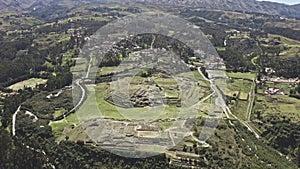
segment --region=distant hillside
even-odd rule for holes
[[[287,5],[278,3],[262,1],[250,0],[149,0],[152,2],[160,4],[181,5],[197,7],[201,8],[214,9],[218,9],[232,11],[240,11],[247,12],[260,13],[264,13],[272,15],[281,15],[289,17],[298,18],[300,19],[300,4],[296,5]],[[136,0],[139,1],[141,0]]]
[[[180,5],[211,9],[216,9],[234,11],[238,11],[258,13],[264,13],[272,15],[279,15],[296,18],[300,19],[300,4],[296,5],[287,5],[278,3],[262,1],[250,0],[0,0],[0,12],[17,11],[21,10],[37,8],[56,4],[63,5],[73,5],[74,3],[78,4],[85,3],[90,3],[113,2],[117,2],[115,1],[122,2],[136,2],[151,3],[163,5],[169,5],[180,6]]]

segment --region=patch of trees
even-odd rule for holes
[[[292,97],[299,99],[300,99],[300,85],[296,85],[298,86],[293,89],[290,89],[290,93],[289,96]]]
[[[1,137],[0,146],[1,155],[0,158],[0,168],[3,169],[22,169],[27,168],[36,169],[45,168],[49,168],[51,167],[43,164],[48,164],[47,159],[42,153],[38,153],[33,151],[29,149],[25,146],[23,144],[23,139],[17,138],[11,138],[10,133],[9,133],[2,127],[0,127],[0,139]]]
[[[26,88],[23,90],[19,90],[18,93],[20,94],[16,95],[13,95],[9,97],[4,100],[4,107],[2,112],[1,113],[1,118],[2,126],[6,128],[10,123],[11,125],[12,116],[20,105],[22,103],[26,100],[32,97],[34,94],[33,90],[30,88]]]
[[[62,58],[62,54],[69,50],[74,48],[75,42],[74,38],[68,41],[64,42],[56,43],[50,47],[44,48],[41,46],[36,45],[32,45],[33,41],[31,40],[34,38],[29,35],[25,37],[8,41],[0,42],[0,53],[1,57],[0,62],[0,85],[5,87],[17,82],[25,80],[32,77],[40,77],[47,78],[47,73],[59,70],[61,66]],[[46,60],[56,66],[55,69],[46,67],[44,64]],[[38,73],[42,71],[46,71],[43,75]]]
[[[299,145],[300,141],[300,125],[297,123],[292,122],[290,118],[283,116],[284,117],[280,117],[284,119],[280,119],[279,117],[271,116],[273,117],[267,117],[263,119],[264,123],[271,124],[270,126],[266,128],[267,130],[261,135],[271,141],[271,146],[283,153],[287,155],[291,155],[297,163],[299,156],[297,149]]]
[[[228,71],[239,72],[248,72],[255,69],[255,66],[252,64],[251,59],[254,57],[252,56],[243,55],[243,53],[230,48],[229,48],[224,51],[219,51],[219,53],[220,57],[224,59],[225,64]]]
[[[43,7],[33,11],[29,14],[36,18],[41,19],[48,22],[53,22],[57,20],[66,18],[68,14],[69,11],[70,13],[70,9],[69,8],[58,5],[56,5],[52,4],[54,5]]]
[[[52,91],[56,89],[59,89],[65,86],[72,84],[73,77],[72,73],[67,70],[68,71],[64,71],[56,73],[56,75],[54,75],[50,76],[50,77],[47,82],[47,87],[45,88],[49,91]]]
[[[198,16],[203,17],[207,19],[215,21],[219,21],[219,18],[223,16],[224,14],[224,12],[222,11],[214,11],[204,10],[198,11],[185,8],[180,14],[185,17]]]
[[[214,47],[215,46],[222,46],[220,47],[224,46],[224,42],[226,35],[225,29],[223,25],[222,27],[224,28],[219,27],[221,26],[215,25],[207,25],[207,23],[203,25],[201,25],[201,29],[206,35],[210,35],[212,36],[210,40]]]
[[[293,39],[300,40],[300,32],[299,30],[295,30],[290,28],[286,28],[274,27],[276,26],[268,27],[268,26],[263,28],[265,31],[266,32],[273,34],[276,34],[286,37]]]
[[[283,47],[273,46],[267,46],[267,47],[265,46],[261,46],[262,51],[262,55],[275,56],[279,56],[282,51],[287,50],[287,49]]]
[[[293,78],[300,77],[300,57],[295,57],[283,58],[279,56],[274,56],[262,55],[259,59],[259,65],[263,68],[271,68],[275,70],[276,71],[274,74],[279,77]]]
[[[239,52],[243,54],[244,55],[250,55],[255,56],[261,53],[262,51],[260,47],[260,46],[257,45],[256,41],[253,41],[255,40],[249,38],[243,39],[235,38],[237,39],[232,38],[234,39],[229,39],[227,42],[227,47],[231,48],[231,49]],[[250,60],[253,58],[249,58]]]
[[[37,94],[31,98],[27,100],[26,101],[22,106],[22,109],[30,111],[30,112],[34,112],[39,118],[47,120],[53,120],[55,111],[59,109],[64,110],[67,112],[71,110],[74,106],[73,101],[73,97],[77,97],[73,95],[72,96],[72,91],[65,90],[58,96],[60,97],[54,97],[50,99],[46,98],[50,93],[50,92],[43,91]],[[51,93],[55,95],[60,91],[58,90],[52,92]]]

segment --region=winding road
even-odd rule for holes
[[[151,44],[151,49],[153,49],[153,46],[155,42],[156,38],[156,36],[154,35],[152,35],[153,38]]]
[[[209,81],[211,85],[211,87],[218,96],[215,102],[216,104],[222,108],[225,115],[229,121],[230,125],[234,126],[233,125],[233,124],[230,120],[230,116],[231,116],[236,120],[238,121],[243,125],[251,132],[255,135],[256,138],[260,138],[260,135],[246,122],[240,119],[232,113],[230,109],[226,104],[226,103],[223,98],[222,93],[217,87],[214,82],[214,79],[209,79],[204,76],[199,66],[198,70],[200,74],[201,74],[204,79]],[[213,75],[212,77],[214,77]]]
[[[20,111],[21,107],[21,104],[13,115],[12,120],[12,135],[15,136],[16,135],[15,130],[16,132],[16,126],[15,128],[16,124],[16,119],[17,115]]]
[[[70,115],[71,114],[73,113],[81,106],[85,99],[85,97],[87,93],[86,88],[84,88],[84,86],[80,83],[85,82],[83,81],[89,77],[89,74],[92,66],[93,60],[92,56],[90,56],[90,59],[87,71],[85,76],[81,78],[74,81],[73,84],[77,86],[81,89],[81,94],[80,99],[76,105],[69,111],[63,115],[63,119]],[[49,125],[53,123],[53,122],[57,122],[61,120],[63,120],[60,118],[55,119],[57,120],[50,121]]]

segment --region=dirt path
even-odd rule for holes
[[[151,49],[153,49],[153,46],[155,42],[156,38],[156,36],[152,35],[153,39],[152,38]]]

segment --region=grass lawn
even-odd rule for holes
[[[226,51],[226,48],[224,47],[215,47],[217,51]]]
[[[102,67],[100,70],[100,75],[103,75],[108,74],[114,72],[118,70],[118,67],[116,66],[112,66],[114,67]]]
[[[123,65],[121,65],[117,66],[103,67],[102,67],[97,70],[97,76],[110,74],[111,73],[117,72],[121,72],[127,69],[131,69],[132,67],[125,65],[127,66]]]
[[[165,78],[157,77],[159,78],[155,78],[154,81],[160,85],[162,86],[177,85],[177,81],[175,79],[171,78]]]
[[[240,100],[248,100],[249,94],[248,93],[240,92],[239,97]]]
[[[29,87],[33,88],[37,85],[46,83],[47,81],[46,79],[36,78],[32,78],[30,79],[16,83],[8,87],[8,88],[16,91],[20,89],[23,89],[25,87]]]
[[[87,100],[81,108],[79,116],[81,120],[85,120],[92,119],[98,117],[103,117],[121,120],[127,119],[143,119],[150,120],[172,118],[176,118],[180,112],[180,108],[178,108],[174,105],[169,105],[162,107],[154,107],[133,108],[127,109],[115,106],[104,99],[110,94],[110,83],[100,83],[93,87],[87,87],[89,91]],[[161,88],[163,92],[168,96],[173,97],[179,97],[180,91],[176,89],[177,82],[173,77],[167,78],[162,78],[160,75],[162,74],[156,74],[151,77]],[[198,81],[200,90],[200,99],[206,96],[212,92],[210,88],[210,83],[201,76],[198,71],[193,71],[185,73],[179,74],[178,77],[194,77]],[[133,92],[140,88],[145,84],[148,83],[148,78],[141,77],[136,75],[133,79],[128,78],[123,80],[130,80],[130,92]],[[107,74],[116,71],[119,67],[102,67],[100,71],[97,72],[98,75],[103,74]],[[199,110],[199,116],[203,116],[205,114]],[[88,105],[95,102],[98,104],[96,105]]]
[[[163,114],[160,115],[158,119],[174,118],[178,117],[178,116],[180,112],[180,108],[173,106],[166,106],[164,110]]]
[[[256,74],[254,73],[244,73],[238,72],[236,73],[232,72],[228,72],[226,73],[228,77],[230,77],[240,79],[245,79],[254,80],[256,78]]]
[[[248,101],[244,101],[240,100],[237,102],[236,103],[236,104],[230,107],[233,111],[235,115],[241,119],[247,119],[247,113]]]
[[[77,75],[85,72],[88,65],[88,63],[87,59],[84,58],[80,58],[76,60],[76,66],[72,67],[71,66],[71,71],[72,73]]]
[[[64,134],[65,130],[69,130],[80,123],[78,119],[77,120],[77,115],[74,113],[63,119],[63,120],[51,123],[51,127],[54,135],[57,139],[55,140],[60,141],[61,141],[65,139],[66,134],[65,133]]]
[[[54,114],[54,118],[56,118],[62,115],[68,111],[66,110],[62,108],[63,109],[56,110]]]
[[[237,79],[231,79],[233,80],[228,80],[227,83],[227,88],[234,91],[239,91],[243,92],[248,93],[251,91],[252,82],[248,81],[249,80]]]
[[[120,113],[115,106],[109,103],[105,100],[105,98],[107,95],[109,91],[108,92],[109,87],[110,87],[108,83],[99,83],[95,88],[95,93],[96,99],[101,115],[108,118],[119,119],[124,119],[124,118]]]

